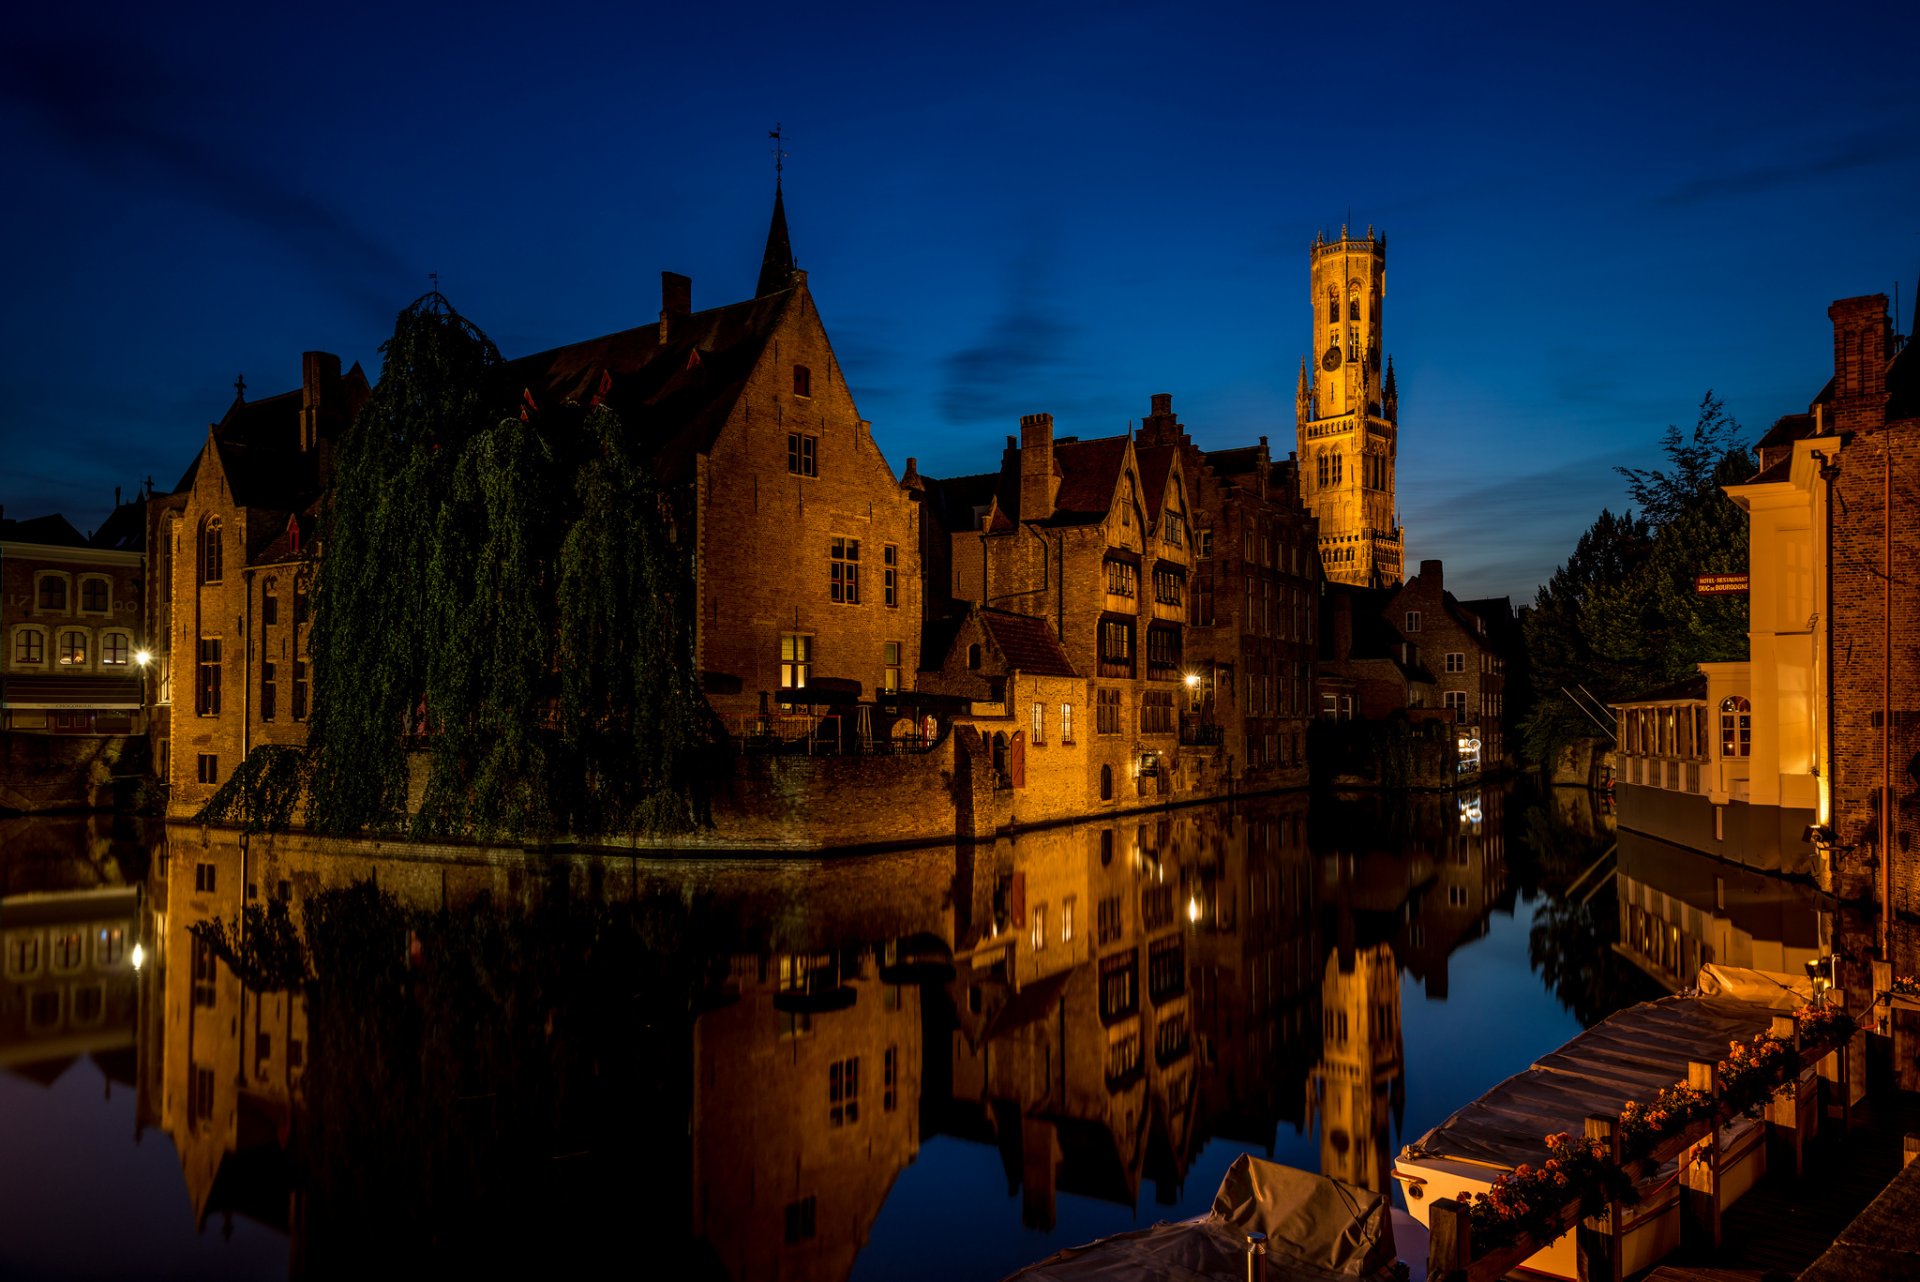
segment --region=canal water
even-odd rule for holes
[[[997,843],[836,860],[671,860],[255,837],[100,818],[0,822],[0,1277],[328,1277],[399,1272],[480,1276],[624,1257],[644,1276],[727,1279],[993,1279],[1072,1243],[1205,1211],[1229,1162],[1247,1151],[1377,1190],[1391,1186],[1391,1155],[1463,1103],[1619,1006],[1660,993],[1704,959],[1780,968],[1816,954],[1820,929],[1809,893],[1615,831],[1585,794],[1493,789],[1399,800],[1279,797],[1036,832]]]

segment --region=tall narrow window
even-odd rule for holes
[[[884,604],[891,609],[898,606],[898,549],[896,545],[887,544],[883,546],[883,574]]]
[[[898,641],[887,641],[883,647],[884,669],[884,691],[889,692],[898,692],[901,688],[903,644]]]
[[[1421,613],[1417,611],[1406,611],[1405,616],[1405,632],[1414,633],[1421,631]]]
[[[811,397],[811,379],[809,366],[797,364],[793,368],[793,394],[798,397]]]
[[[215,716],[221,713],[221,640],[217,638],[201,638],[198,648],[198,677],[196,707],[198,715]]]
[[[276,665],[272,662],[264,662],[261,669],[260,713],[262,721],[272,721],[276,719],[277,703]]]
[[[305,720],[309,712],[309,678],[307,662],[302,660],[293,661],[292,716],[295,721]]]
[[[276,579],[271,577],[265,580],[262,601],[262,620],[265,625],[276,625],[278,621],[278,587]]]
[[[810,673],[813,636],[804,634],[783,634],[781,641],[780,670],[780,684],[783,689],[799,689],[807,686]]]
[[[1061,742],[1070,744],[1074,741],[1073,718],[1073,704],[1063,702],[1060,706],[1061,716]]]
[[[833,602],[853,604],[859,601],[858,567],[859,555],[859,540],[835,537],[830,542],[830,598]]]
[[[219,518],[210,518],[201,529],[200,563],[202,583],[210,584],[223,581],[223,557],[222,524]]]
[[[1739,696],[1730,696],[1721,703],[1722,758],[1745,758],[1751,755],[1751,706],[1746,698]]]
[[[1031,741],[1036,745],[1046,743],[1046,705],[1042,702],[1036,701],[1031,706]]]

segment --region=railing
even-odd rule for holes
[[[1545,1218],[1545,1226],[1483,1252],[1476,1251],[1467,1203],[1446,1197],[1434,1202],[1430,1211],[1428,1277],[1433,1282],[1496,1282],[1571,1230],[1575,1230],[1579,1277],[1618,1280],[1623,1276],[1622,1201],[1610,1200],[1593,1215],[1581,1214],[1589,1190],[1584,1190]],[[1719,1155],[1720,1130],[1751,1107],[1747,1101],[1723,1099],[1717,1064],[1698,1060],[1689,1064],[1687,1086],[1711,1095],[1712,1112],[1664,1138],[1640,1159],[1624,1160],[1619,1119],[1593,1114],[1585,1120],[1585,1138],[1604,1146],[1608,1161],[1636,1184],[1670,1160],[1680,1159],[1680,1176],[1712,1247],[1720,1246],[1720,1179],[1725,1163]],[[1796,1176],[1804,1172],[1806,1142],[1820,1117],[1813,1105],[1819,1076],[1835,1083],[1843,1116],[1851,1110],[1850,1045],[1858,1030],[1850,1026],[1816,1038],[1802,1033],[1791,1015],[1774,1018],[1771,1035],[1792,1042],[1794,1057],[1785,1081],[1765,1099],[1766,1123],[1779,1148],[1789,1153]]]
[[[1216,724],[1195,722],[1183,717],[1179,734],[1179,743],[1184,746],[1218,746],[1223,742],[1224,728]]]

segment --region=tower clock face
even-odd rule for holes
[[[1322,359],[1322,366],[1325,371],[1330,372],[1336,371],[1342,363],[1342,353],[1337,345],[1331,345],[1325,352]]]

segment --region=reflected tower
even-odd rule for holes
[[[1404,1098],[1404,1064],[1400,1018],[1399,971],[1391,948],[1384,943],[1360,950],[1344,961],[1338,949],[1328,956],[1322,984],[1323,1055],[1313,1074],[1310,1103],[1319,1122],[1322,1173],[1375,1192],[1384,1192],[1391,1161],[1391,1123]]]
[[[1301,362],[1296,398],[1296,434],[1302,496],[1318,521],[1323,568],[1329,580],[1364,586],[1398,586],[1404,573],[1403,538],[1396,518],[1397,386],[1391,363],[1384,356],[1385,237],[1369,227],[1364,237],[1353,237],[1345,226],[1336,240],[1318,234],[1311,248],[1310,286],[1312,358]]]

